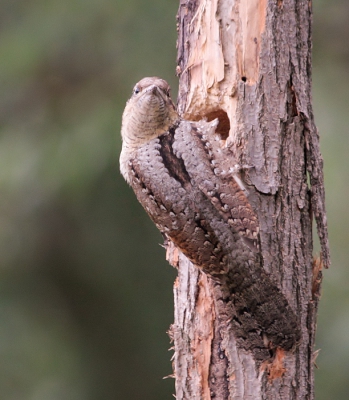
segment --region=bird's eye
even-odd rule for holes
[[[134,89],[134,91],[133,91],[136,96],[140,91],[140,88],[136,86]]]

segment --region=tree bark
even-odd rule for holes
[[[252,353],[238,345],[231,329],[229,309],[224,301],[220,286],[195,267],[170,243],[167,256],[170,262],[178,268],[178,277],[174,285],[175,307],[175,320],[170,330],[174,343],[174,369],[177,399],[242,399],[314,399],[313,353],[322,266],[329,267],[329,256],[324,198],[323,175],[318,133],[314,124],[311,100],[311,28],[312,16],[311,3],[307,0],[251,0],[245,1],[223,0],[180,0],[178,15],[178,60],[177,72],[180,78],[178,109],[182,117],[188,120],[194,120],[219,118],[218,132],[238,164],[248,166],[243,171],[243,179],[248,188],[250,202],[258,215],[264,268],[273,278],[299,317],[302,332],[300,344],[291,353],[279,349],[263,361],[256,359]],[[314,214],[321,245],[321,259],[313,260],[312,222]]]

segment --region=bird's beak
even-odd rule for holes
[[[158,90],[158,87],[156,85],[152,85],[149,90],[150,91],[154,94],[157,94]]]

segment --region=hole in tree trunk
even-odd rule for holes
[[[216,133],[220,135],[222,140],[226,140],[228,138],[230,129],[230,121],[227,114],[224,110],[220,109],[208,113],[206,116],[207,120],[210,121],[214,120],[214,119],[218,118],[219,122],[216,131]]]

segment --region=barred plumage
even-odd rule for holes
[[[299,339],[299,333],[297,319],[286,299],[263,267],[260,251],[258,219],[240,185],[229,172],[227,161],[230,156],[215,137],[216,121],[208,122],[202,121],[196,122],[182,120],[178,115],[170,97],[168,84],[160,78],[144,78],[135,86],[134,93],[125,108],[122,125],[123,146],[120,158],[121,172],[134,191],[138,199],[160,231],[180,249],[193,263],[220,283],[228,291],[233,311],[232,320],[237,336],[244,339],[254,335],[269,342],[269,346],[280,346],[290,351]]]

